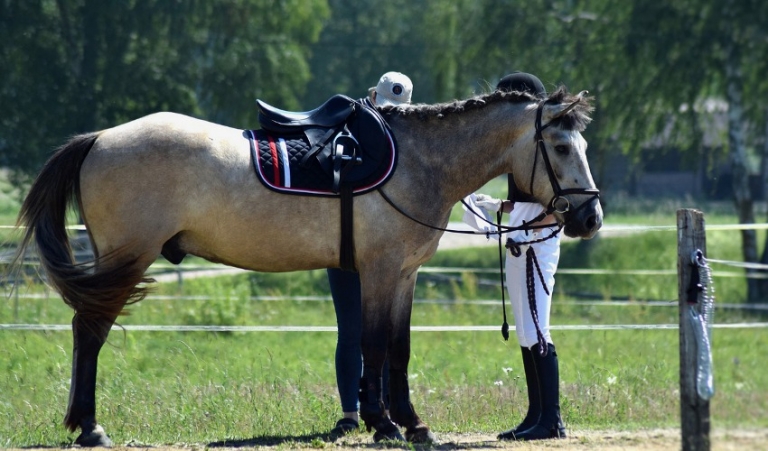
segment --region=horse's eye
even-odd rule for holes
[[[563,155],[567,155],[569,152],[569,146],[565,145],[556,145],[554,148],[557,153]]]

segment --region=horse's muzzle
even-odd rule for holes
[[[585,239],[590,239],[594,237],[603,224],[603,212],[598,197],[593,197],[577,207],[572,209],[564,215],[564,232],[567,237],[579,237]]]

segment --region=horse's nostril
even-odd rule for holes
[[[585,224],[587,229],[588,230],[592,230],[596,227],[597,223],[597,220],[595,215],[590,215],[586,220]]]

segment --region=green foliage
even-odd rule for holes
[[[114,332],[101,353],[97,401],[99,418],[116,444],[154,446],[180,443],[201,444],[222,441],[294,440],[309,443],[322,438],[339,416],[333,364],[334,332],[270,333],[138,332]],[[673,427],[679,424],[677,349],[677,330],[554,331],[561,363],[561,406],[570,429]],[[517,344],[503,341],[497,331],[485,332],[413,332],[409,382],[415,407],[436,432],[499,432],[523,416],[526,405],[525,384]],[[0,388],[4,395],[0,408],[0,437],[4,437],[3,446],[62,446],[74,439],[59,425],[67,402],[72,340],[69,332],[35,332],[5,331],[0,356]],[[768,410],[767,383],[760,346],[768,337],[764,329],[716,329],[713,336],[717,395],[712,399],[712,422],[720,427],[759,427]],[[497,324],[497,306],[458,304],[416,304],[413,325]],[[271,303],[283,324],[311,325],[332,323],[330,302],[299,303],[284,301]],[[553,313],[555,325],[569,322],[558,307]],[[171,323],[183,314],[180,308],[169,310]],[[626,316],[635,309],[631,307],[609,315]],[[149,299],[139,306],[169,302]],[[641,323],[651,322],[642,313],[635,318]],[[249,309],[266,302],[245,302]],[[605,323],[593,318],[592,325]]]
[[[403,0],[392,0],[385,2],[370,0],[329,0],[331,14],[323,23],[323,29],[317,42],[312,45],[312,57],[310,61],[310,70],[313,75],[302,103],[305,109],[313,108],[335,93],[343,93],[355,98],[366,97],[369,87],[375,86],[381,75],[389,71],[405,72],[415,84],[413,102],[434,102],[433,91],[429,77],[432,71],[424,58],[425,42],[430,37],[422,25],[423,15],[419,12],[423,7],[423,1]]]
[[[170,110],[245,128],[257,124],[255,98],[262,97],[288,108],[296,106],[309,78],[309,45],[318,38],[322,20],[329,12],[325,0],[153,1],[98,2],[77,0],[53,1],[14,0],[0,4],[0,39],[13,43],[0,49],[0,67],[4,67],[0,85],[0,103],[14,114],[5,114],[0,121],[0,164],[25,173],[35,173],[52,147],[69,135],[110,127],[156,111]]]

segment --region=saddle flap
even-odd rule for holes
[[[320,106],[310,111],[300,112],[293,112],[279,109],[257,99],[259,109],[259,121],[263,129],[279,133],[294,133],[305,128],[332,128],[344,123],[355,110],[355,100],[343,95],[339,94],[330,98]]]
[[[360,162],[348,162],[351,166],[344,171],[342,182],[354,183],[367,177],[378,169],[384,160],[388,160],[391,154],[391,150],[394,146],[386,122],[374,108],[361,102],[356,110],[347,123],[347,131],[354,137],[358,144],[355,157],[360,158]],[[317,158],[324,171],[330,175],[335,172],[335,157],[337,150],[329,144],[318,153]],[[345,155],[352,155],[345,150]]]

